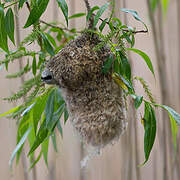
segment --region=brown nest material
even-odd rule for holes
[[[126,128],[127,124],[125,114],[125,105],[123,96],[123,92],[112,79],[110,73],[106,75],[102,73],[102,68],[104,63],[110,55],[111,53],[108,47],[103,47],[98,50],[94,50],[94,49],[100,41],[97,35],[90,33],[83,33],[82,35],[68,43],[58,54],[49,61],[42,75],[44,79],[50,83],[56,83],[61,89],[62,95],[65,100],[71,121],[75,129],[84,142],[95,147],[101,148],[119,138],[119,137]]]

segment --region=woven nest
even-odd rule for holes
[[[103,47],[98,50],[94,50],[97,44],[101,42],[97,36],[87,33],[83,33],[82,35],[69,43],[54,57],[50,60],[46,67],[46,70],[50,71],[53,76],[55,82],[61,89],[62,95],[66,102],[72,124],[83,141],[90,145],[101,148],[119,138],[119,137],[126,128],[125,105],[122,91],[112,79],[110,73],[106,75],[102,73],[102,68],[104,63],[110,55],[111,53],[108,47]]]

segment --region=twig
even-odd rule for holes
[[[141,30],[135,31],[131,31],[127,29],[122,29],[122,31],[126,32],[130,32],[134,34],[143,33],[148,33],[148,30]],[[104,21],[104,19],[100,18],[99,19],[99,20]],[[109,22],[107,22],[105,23],[109,25]],[[93,16],[95,15],[94,13]],[[114,26],[114,28],[115,28],[115,27]]]
[[[89,24],[88,29],[93,29],[94,20],[94,16],[91,16],[89,19]],[[84,0],[87,10],[88,13],[90,13],[91,8],[88,0]]]
[[[16,1],[4,7],[4,9],[5,9],[18,3],[19,1],[20,0]]]
[[[39,20],[39,22],[44,24],[53,28],[58,28],[58,29],[67,31],[73,33],[72,30],[69,29],[65,27],[60,27],[53,24],[48,23],[42,20]],[[77,33],[81,33],[81,31],[76,31]]]

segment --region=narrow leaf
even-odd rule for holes
[[[167,111],[177,123],[180,127],[180,114],[179,114],[173,109],[172,108],[165,105],[154,104],[157,106],[161,107]]]
[[[131,48],[127,48],[127,50],[132,51],[138,54],[143,58],[147,65],[150,70],[155,77],[154,70],[154,69],[151,61],[147,54],[137,49]]]
[[[122,89],[127,90],[128,90],[129,87],[133,93],[133,91],[134,91],[132,86],[130,82],[123,77],[122,75],[115,73],[113,73],[112,76],[113,80],[117,83],[115,84],[119,85]]]
[[[45,11],[49,2],[49,0],[38,0],[36,4],[34,6],[30,12],[30,14],[28,18],[24,27],[25,28],[29,27],[30,26],[36,22],[41,16]]]
[[[98,10],[100,8],[97,6],[95,6],[92,8],[91,9],[88,13],[86,17],[86,21],[88,22],[94,11]]]
[[[119,51],[121,62],[122,68],[121,66],[122,72],[125,72],[121,75],[124,75],[130,82],[131,80],[131,67],[128,61],[127,57],[120,52]]]
[[[146,30],[148,30],[147,26],[142,20],[139,16],[137,12],[133,10],[130,10],[125,8],[121,8],[121,12],[122,11],[126,13],[130,13],[137,21],[139,21],[145,26]]]
[[[56,127],[56,126],[62,115],[64,111],[64,104],[62,104],[56,112],[54,112],[52,120],[48,125],[48,127],[49,131],[53,132],[55,127]]]
[[[99,30],[102,32],[108,20],[108,18],[104,19],[100,26],[99,25]]]
[[[68,25],[68,8],[67,4],[65,0],[56,0],[64,15],[66,21],[67,27]]]
[[[46,33],[44,34],[48,37],[47,38],[55,48],[57,47],[55,39],[48,33]]]
[[[147,102],[145,100],[144,119],[143,117],[144,121],[144,128],[145,132],[144,137],[144,146],[145,160],[143,164],[144,165],[148,160],[154,143],[156,134],[156,119],[154,110],[151,105]]]
[[[62,138],[63,136],[63,132],[62,127],[60,123],[60,119],[57,123],[57,127],[59,132],[61,136]]]
[[[161,0],[161,1],[163,12],[164,17],[167,13],[168,6],[169,4],[169,0]]]
[[[151,0],[150,3],[152,11],[154,12],[159,2],[159,0]]]
[[[55,151],[58,152],[57,148],[56,137],[56,133],[54,132],[51,136],[52,141],[53,145]]]
[[[36,74],[37,69],[36,64],[36,57],[34,56],[32,64],[32,70],[34,77]]]
[[[31,127],[30,127],[23,136],[17,145],[12,154],[9,162],[10,168],[12,168],[12,164],[17,152],[18,152],[21,147],[24,143],[27,137],[31,130]]]
[[[154,104],[156,105],[154,106],[158,106],[164,109],[168,112],[171,124],[171,128],[173,140],[174,148],[176,152],[177,142],[176,144],[177,138],[177,129],[178,131],[177,123],[180,127],[180,114],[179,114],[173,109],[165,105]]]
[[[13,43],[14,44],[15,44],[14,35],[14,16],[13,12],[11,8],[9,8],[6,14],[5,19],[5,26],[6,32],[10,39]]]
[[[174,148],[176,152],[177,144],[177,135],[178,129],[177,124],[175,120],[171,115],[169,112],[169,116],[171,124],[171,129],[173,140]]]
[[[124,8],[121,8],[121,12],[122,11],[126,13],[130,13],[136,20],[141,21],[143,20],[141,19],[136,11]]]
[[[0,49],[1,47],[4,51],[8,52],[10,50],[8,50],[7,35],[5,27],[6,22],[5,24],[4,10],[0,5]]]
[[[101,7],[96,14],[94,18],[93,28],[94,26],[95,28],[97,24],[99,20],[99,19],[107,8],[108,8],[109,4],[110,3],[107,3]]]
[[[18,107],[13,108],[6,112],[0,115],[0,117],[7,116],[5,115],[11,114],[17,111],[21,106],[16,106]]]
[[[54,90],[53,92],[52,90],[48,98],[45,109],[46,124],[48,127],[49,122],[52,120],[54,111],[55,96]]]
[[[41,148],[43,155],[43,157],[47,167],[48,167],[48,153],[49,143],[49,139],[46,139],[46,140],[42,142]]]
[[[105,60],[104,64],[102,68],[102,72],[105,74],[107,74],[110,69],[111,69],[113,61],[113,55],[110,55],[106,61]]]
[[[45,139],[48,135],[48,128],[47,130],[46,125],[45,120],[44,120],[39,129],[38,133],[34,142],[31,148],[30,149],[30,150],[28,154],[28,156],[36,150],[39,146]]]
[[[36,131],[37,129],[38,123],[41,119],[42,113],[43,113],[47,102],[48,96],[51,91],[47,91],[47,92],[40,96],[36,99],[36,102],[33,109],[33,125],[35,133],[36,135]]]
[[[41,36],[43,40],[44,46],[47,52],[52,56],[56,55],[55,54],[53,48],[50,43],[45,34],[41,33]]]
[[[66,106],[64,109],[64,125],[66,123],[69,117],[69,116]]]
[[[41,151],[38,156],[36,160],[35,161],[31,163],[29,170],[33,168],[38,162],[41,158],[42,154],[42,151]]]
[[[19,3],[18,7],[19,9],[23,7],[24,3],[28,0],[20,0]]]
[[[78,18],[86,15],[86,13],[78,13],[73,15],[69,17],[67,18],[69,19]]]
[[[143,96],[136,96],[134,103],[135,108],[138,109],[142,103],[143,99]]]

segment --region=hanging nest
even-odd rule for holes
[[[81,139],[89,145],[96,147],[101,148],[119,138],[119,137],[126,128],[127,124],[125,115],[126,113],[125,102],[122,89],[115,83],[111,76],[111,73],[106,74],[102,73],[102,67],[109,56],[112,55],[110,49],[105,46],[95,50],[95,48],[101,41],[97,34],[89,32],[84,32],[81,36],[71,41],[54,57],[48,62],[46,68],[42,74],[42,77],[47,83],[56,84],[61,88],[62,95],[67,105],[69,116],[74,127]],[[90,18],[89,30],[92,26],[93,20],[94,19]],[[89,4],[85,1],[88,11],[90,10]]]
[[[90,145],[101,148],[119,138],[119,137],[126,128],[127,124],[125,114],[125,104],[123,96],[123,92],[113,80],[110,74],[102,74],[102,68],[104,63],[111,54],[111,53],[108,47],[103,47],[98,50],[93,49],[101,42],[96,34],[84,33],[76,39],[72,41],[63,48],[61,50],[57,55],[50,60],[42,76],[50,76],[49,83],[56,83],[61,89],[62,95],[65,100],[71,121],[75,129],[82,139],[85,142]]]

